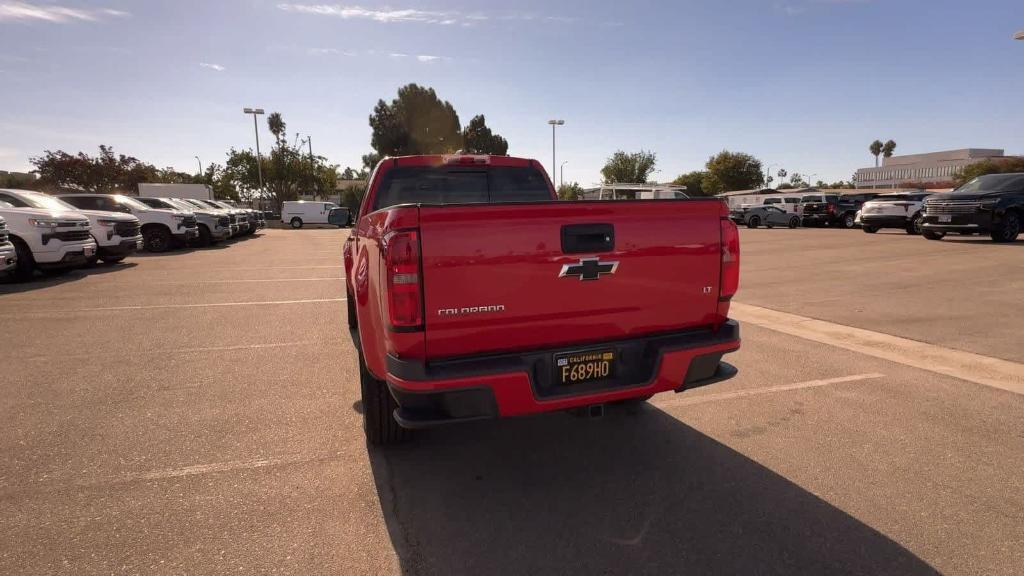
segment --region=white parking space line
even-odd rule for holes
[[[221,346],[188,348],[144,350],[120,350],[132,356],[147,355],[154,355],[164,356],[172,354],[191,354],[217,352],[225,352],[268,349],[318,345],[324,345],[323,341],[298,341],[290,342]],[[58,356],[62,359],[95,358],[96,352],[77,354],[68,354],[57,351],[50,354],[38,355],[18,358],[23,361],[30,361],[47,360]]]
[[[315,303],[340,302],[348,300],[346,298],[331,298],[327,299],[288,300],[276,301],[236,302],[212,303],[182,304],[147,305],[131,306],[103,307],[73,309],[59,311],[62,312],[81,312],[114,311],[160,309],[191,308],[218,307],[247,306],[270,305],[285,305]]]
[[[815,380],[798,383],[762,388],[742,390],[731,392],[712,394],[690,397],[683,396],[663,401],[655,401],[651,404],[659,408],[686,406],[746,397],[788,391],[812,388],[872,379],[883,378],[884,374],[874,373],[866,373],[857,375]]]
[[[339,454],[318,456],[304,455],[294,455],[242,461],[232,461],[166,469],[124,477],[121,481],[144,480],[153,480],[182,477],[238,470],[245,470],[300,463],[338,459]]]
[[[731,305],[730,316],[741,322],[748,322],[768,329],[932,372],[1024,395],[1024,364],[930,344],[890,335],[735,302]]]

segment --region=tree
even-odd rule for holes
[[[476,115],[469,123],[463,132],[463,149],[469,153],[480,154],[506,155],[508,151],[508,141],[501,136],[493,133],[486,124],[485,115]]]
[[[111,147],[101,144],[99,156],[92,157],[82,152],[72,155],[63,151],[45,151],[42,157],[34,157],[29,160],[36,168],[34,172],[39,175],[39,186],[43,189],[66,189],[100,193],[108,193],[117,191],[137,193],[139,183],[157,181],[158,173],[156,168],[133,157],[124,155],[116,155]]]
[[[449,102],[440,100],[433,89],[421,87],[416,84],[409,84],[398,89],[398,96],[389,104],[383,100],[379,101],[369,119],[372,130],[371,145],[377,153],[383,156],[448,153],[457,151],[462,145],[462,133],[458,115]]]
[[[278,112],[272,112],[267,118],[268,129],[274,136],[277,142],[280,143],[282,138],[285,134],[286,124],[283,119],[282,115]]]
[[[674,180],[673,184],[686,186],[686,194],[692,197],[706,196],[703,186],[704,179],[709,175],[706,171],[693,171],[681,175]]]
[[[354,219],[358,211],[365,191],[364,187],[352,184],[351,184],[341,189],[340,198],[341,205],[349,208]]]
[[[968,165],[960,172],[954,176],[954,182],[958,186],[970,181],[979,176],[990,174],[1006,173],[1013,172],[1024,172],[1024,158],[1016,157],[997,160],[988,159]]]
[[[780,169],[777,174],[778,177],[780,181],[780,182],[785,180],[784,179],[788,174],[788,172],[784,169]]]
[[[604,183],[646,183],[648,178],[654,171],[656,164],[656,153],[641,150],[634,153],[626,153],[620,150],[615,152],[606,162],[601,171]]]
[[[875,167],[879,166],[878,165],[878,156],[882,153],[884,145],[880,140],[875,140],[870,144],[869,149],[870,153],[875,157]]]
[[[794,187],[805,187],[809,184],[804,180],[803,175],[797,173],[793,173],[790,177],[790,184]]]
[[[748,154],[723,150],[723,151],[709,158],[706,164],[707,174],[702,181],[703,192],[707,195],[712,195],[726,191],[748,189],[760,186],[764,179],[762,165],[760,161]],[[780,178],[785,175],[785,171],[780,169]]]
[[[361,158],[363,165],[363,172],[365,172],[367,176],[374,170],[382,158],[381,154],[375,152],[371,152],[364,155]]]
[[[886,141],[882,147],[882,153],[885,158],[889,158],[893,156],[893,153],[897,146],[895,142],[891,139]],[[876,157],[877,160],[877,154]]]
[[[582,198],[583,189],[576,181],[569,184],[563,184],[558,188],[557,193],[560,200],[577,200]]]

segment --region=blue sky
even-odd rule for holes
[[[855,169],[873,163],[866,146],[875,138],[896,140],[900,154],[966,147],[993,147],[1024,154],[1024,42],[1011,39],[1024,24],[1021,0],[829,0],[482,2],[458,0],[328,3],[265,0],[132,2],[121,0],[0,1],[0,169],[29,169],[28,158],[47,149],[94,151],[101,142],[160,166],[195,171],[196,160],[223,162],[227,148],[253,146],[252,117],[242,116],[242,106],[257,106],[283,113],[290,133],[312,134],[314,151],[343,166],[356,164],[369,147],[368,115],[379,98],[391,99],[399,86],[412,81],[433,87],[456,107],[464,124],[476,113],[485,113],[490,126],[511,141],[510,153],[551,162],[549,117],[567,120],[558,137],[559,162],[566,159],[565,178],[587,184],[597,181],[603,160],[617,149],[656,151],[661,181],[703,166],[709,155],[723,149],[749,152],[768,164],[828,179],[849,178]],[[271,141],[261,122],[261,142]]]

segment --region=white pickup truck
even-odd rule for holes
[[[91,210],[82,210],[56,197],[39,192],[24,190],[7,190],[6,193],[31,206],[46,209],[79,211],[89,219],[91,227],[91,234],[97,245],[97,254],[89,259],[89,265],[94,264],[98,259],[110,264],[119,262],[142,247],[142,240],[140,221],[135,217],[125,213]]]
[[[182,245],[199,237],[199,231],[194,213],[178,210],[153,209],[133,198],[118,194],[76,194],[60,195],[61,199],[81,210],[93,210],[128,213],[140,220],[145,250],[152,252],[164,252],[176,244]]]
[[[37,269],[45,273],[60,272],[85,265],[97,254],[97,245],[91,234],[90,220],[81,212],[65,209],[41,208],[20,199],[17,190],[0,189],[0,216],[6,220],[8,236],[16,251],[17,261],[13,274],[16,281],[29,281]]]

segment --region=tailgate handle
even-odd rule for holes
[[[566,254],[605,252],[613,251],[615,247],[615,239],[614,228],[613,224],[597,223],[595,224],[582,224],[564,225],[561,229],[561,244],[562,252]]]

